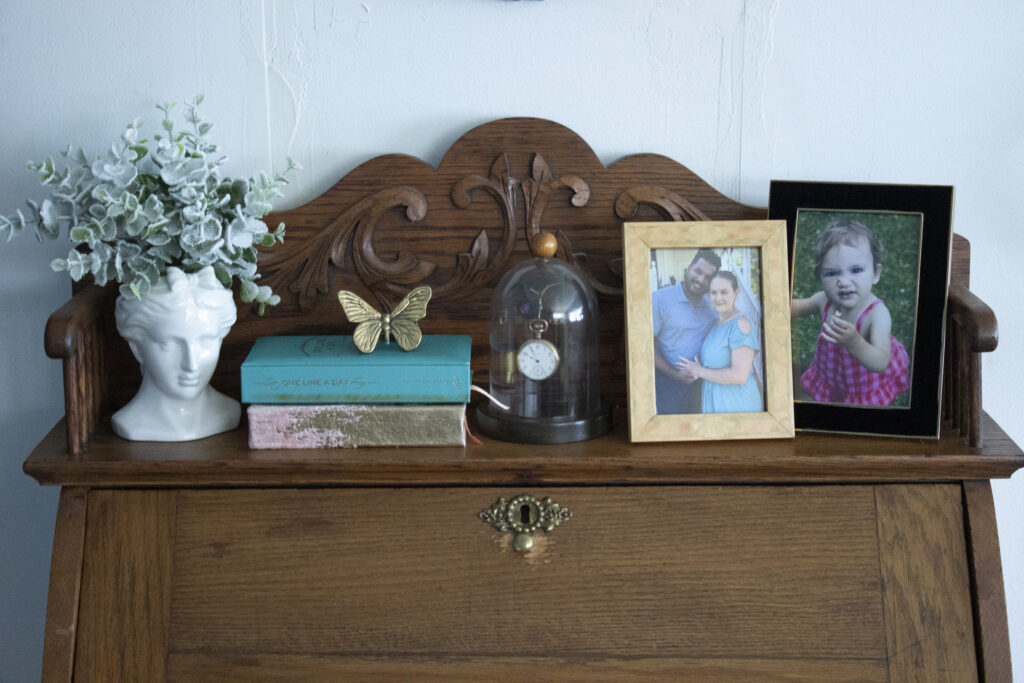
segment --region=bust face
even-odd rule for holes
[[[132,348],[141,364],[145,378],[163,393],[172,398],[185,400],[197,398],[206,388],[217,365],[222,339],[216,312],[210,309],[194,307],[178,308],[166,315],[152,321],[147,332],[141,333],[132,342]]]

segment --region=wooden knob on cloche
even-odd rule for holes
[[[558,245],[557,239],[551,232],[540,232],[532,238],[531,245],[531,249],[534,255],[541,258],[550,258],[554,256],[557,251]]]

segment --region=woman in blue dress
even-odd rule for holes
[[[755,356],[760,346],[749,320],[737,310],[738,281],[731,271],[718,271],[710,281],[709,300],[720,318],[705,338],[699,356],[693,361],[681,360],[678,368],[702,380],[702,413],[763,412],[763,399],[752,369]]]

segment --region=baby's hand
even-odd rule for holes
[[[855,325],[838,317],[831,317],[822,324],[822,335],[825,340],[831,343],[838,344],[848,349],[860,336]]]

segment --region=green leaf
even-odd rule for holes
[[[117,223],[112,220],[101,220],[96,223],[95,226],[97,228],[99,239],[104,240],[114,240],[117,234]]]
[[[56,176],[55,166],[51,157],[47,157],[42,163],[37,166],[34,170],[39,172],[41,184],[45,185],[50,184],[55,180]]]
[[[232,276],[225,265],[219,262],[214,265],[214,271],[218,280],[226,289],[230,289],[232,284]]]
[[[95,231],[85,226],[75,226],[69,232],[69,237],[71,241],[77,244],[86,243],[92,245],[95,241]]]
[[[250,303],[255,300],[259,293],[259,286],[250,280],[242,280],[240,286],[240,298],[243,303]]]
[[[161,229],[168,222],[165,218],[159,220],[147,226],[143,239],[148,243],[155,246],[162,246],[167,244],[172,240],[171,236]]]
[[[74,281],[79,281],[85,274],[91,270],[91,259],[88,255],[84,255],[77,251],[73,250],[69,252],[67,261],[69,274]]]
[[[59,227],[59,213],[55,204],[49,199],[45,199],[42,204],[39,210],[40,219],[43,226],[50,234],[56,237]]]
[[[92,272],[94,279],[94,283],[99,286],[103,286],[109,281],[114,279],[111,264],[109,261],[94,261]]]

